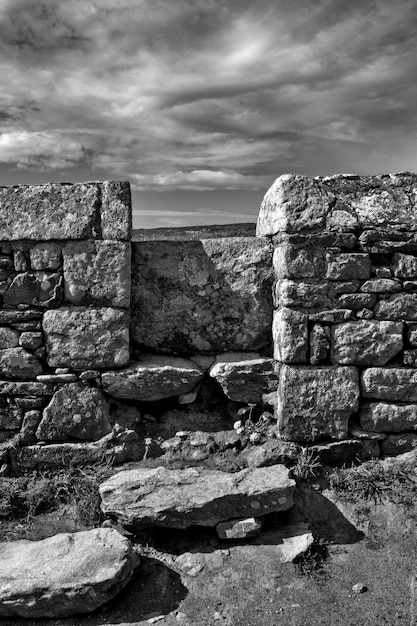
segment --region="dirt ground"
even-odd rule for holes
[[[267,520],[267,531],[281,524],[308,521],[316,540],[315,547],[300,562],[283,564],[279,558],[279,551],[270,531],[254,541],[239,543],[218,542],[211,531],[200,529],[186,532],[162,531],[135,538],[145,545],[145,554],[133,578],[121,594],[93,614],[65,619],[38,620],[12,619],[1,621],[6,626],[136,626],[155,623],[161,626],[370,626],[415,625],[417,612],[417,540],[415,530],[415,508],[392,503],[340,504],[331,492],[322,493],[303,481],[299,486],[295,507],[284,518],[272,517]],[[190,575],[172,566],[172,557],[192,551],[199,553],[197,561],[201,564]],[[360,594],[351,588],[358,583],[362,585]],[[68,516],[60,523],[68,526]],[[56,521],[53,532],[58,530]]]

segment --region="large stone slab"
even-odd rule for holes
[[[367,403],[361,407],[359,416],[361,425],[364,431],[381,432],[398,432],[414,430],[417,428],[417,404],[398,404],[383,402]]]
[[[131,578],[138,561],[129,541],[116,530],[109,528],[99,528],[76,533],[64,533],[39,541],[19,541],[0,543],[1,574],[0,579],[0,616],[21,616],[27,618],[53,618],[91,612],[118,594]]]
[[[131,282],[130,273],[131,264],[130,259],[130,244],[118,241],[91,241],[70,242],[63,249],[64,280],[65,286],[65,298],[66,302],[78,305],[94,304],[128,308],[130,302],[130,286]]]
[[[349,416],[357,411],[359,398],[359,386],[357,369],[353,367],[312,367],[283,365],[281,369],[278,396],[277,416],[280,436],[287,440],[301,442],[311,442],[324,438],[339,440],[347,437]]]
[[[40,241],[54,239],[83,239],[96,237],[100,219],[99,213],[100,203],[100,196],[98,184],[93,183],[85,183],[69,184],[49,183],[45,185],[0,187],[0,240],[10,240],[14,241],[22,239],[36,240]]]
[[[367,398],[371,398],[393,402],[401,402],[408,403],[417,402],[417,370],[415,369],[393,367],[387,368],[374,367],[365,369],[362,374],[361,381],[362,395]]]
[[[99,308],[73,307],[56,310],[46,311],[43,320],[43,328],[45,335],[48,364],[52,367],[69,367],[81,369],[112,367],[126,365],[129,361],[129,318],[127,312],[110,308]]]
[[[279,372],[279,364],[271,358],[264,358],[256,354],[228,353],[218,357],[209,371],[209,375],[217,381],[221,386],[226,396],[233,401],[257,404],[262,402],[262,395],[278,388]]]
[[[57,441],[85,440],[90,441],[98,440],[111,431],[108,403],[101,391],[79,382],[64,385],[57,390],[48,406],[44,410],[42,419],[37,429],[36,434],[38,440]]]
[[[331,359],[333,363],[348,365],[373,365],[377,366],[384,365],[403,349],[403,324],[398,322],[367,320],[361,320],[334,325],[331,330]]]
[[[374,176],[342,175],[310,178],[306,176],[287,174],[278,177],[265,195],[260,210],[257,227],[257,236],[271,236],[280,232],[295,233],[314,233],[326,230],[352,230],[360,227],[368,229],[374,228],[401,231],[417,231],[416,191],[417,175],[408,173]]]
[[[136,468],[119,472],[100,486],[103,513],[116,517],[122,522],[136,527],[157,526],[176,528],[185,528],[196,525],[214,526],[231,518],[257,516],[289,509],[293,504],[293,492],[296,484],[289,476],[289,470],[282,465],[276,465],[265,468],[246,469],[236,473],[229,473],[201,468],[191,468],[180,470],[171,470],[161,467],[149,469]]]
[[[175,354],[217,353],[232,351],[257,351],[271,344],[272,299],[271,295],[272,277],[272,249],[269,243],[253,237],[235,237],[218,239],[204,239],[200,241],[147,241],[132,244],[133,257],[132,276],[132,337],[135,342],[152,349]]]
[[[154,401],[183,394],[192,389],[203,377],[203,372],[195,362],[185,359],[166,356],[148,355],[142,357],[139,361],[126,368],[116,371],[105,372],[102,376],[102,385],[104,390],[111,395],[119,398],[143,401]]]
[[[42,372],[42,365],[34,355],[19,347],[0,350],[0,370],[3,377],[18,380],[29,380],[34,378]]]

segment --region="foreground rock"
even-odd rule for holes
[[[295,481],[289,478],[289,471],[282,464],[265,468],[248,469],[235,473],[229,473],[201,468],[191,468],[180,470],[171,470],[161,467],[149,469],[135,468],[117,473],[100,486],[103,513],[116,517],[123,523],[137,527],[156,526],[176,528],[186,528],[193,525],[212,526],[232,518],[244,518],[287,510],[292,507]]]
[[[0,543],[0,559],[2,566],[0,581],[0,616],[20,616],[29,618],[50,617],[60,617],[92,611],[115,596],[126,584],[130,579],[137,563],[137,558],[128,540],[114,529],[101,528],[83,532],[59,534],[41,541],[21,541]]]

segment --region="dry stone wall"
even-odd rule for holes
[[[94,462],[109,458],[118,463],[164,455],[175,467],[203,463],[214,469],[239,470],[295,461],[305,445],[330,464],[399,453],[410,449],[417,440],[417,177],[409,173],[389,176],[312,178],[288,175],[279,177],[266,195],[260,210],[256,237],[242,229],[238,237],[221,237],[215,230],[208,236],[174,238],[156,234],[131,243],[131,205],[129,183],[111,182],[0,187],[0,471]]]
[[[374,453],[395,454],[410,449],[417,439],[417,339],[417,176],[406,173],[396,175],[361,177],[352,175],[320,178],[286,175],[277,179],[265,197],[260,211],[257,234],[273,241],[275,275],[273,337],[275,359],[281,363],[276,412],[281,438],[309,444],[326,438],[337,441],[352,438],[367,442]]]

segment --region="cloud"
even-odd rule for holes
[[[110,177],[130,179],[138,190],[266,189],[275,176],[287,170],[312,174],[385,169],[383,158],[396,170],[415,159],[416,98],[415,73],[415,30],[417,19],[414,0],[393,3],[389,0],[294,0],[290,2],[233,0],[77,0],[0,0],[0,70],[4,87],[0,96],[0,163],[9,168],[82,170],[88,179]]]

